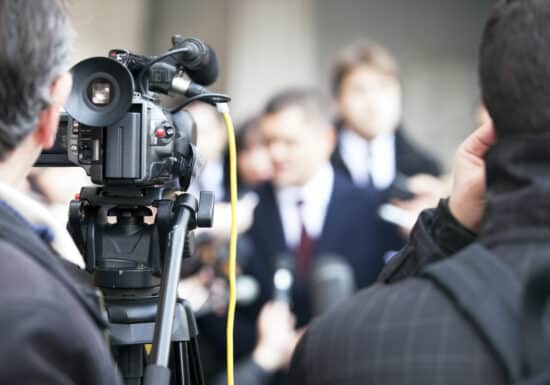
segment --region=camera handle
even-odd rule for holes
[[[151,363],[145,368],[144,385],[170,385],[170,370],[168,366],[177,294],[177,289],[180,277],[181,265],[185,247],[185,242],[187,233],[197,227],[208,227],[212,225],[214,198],[212,193],[201,192],[199,204],[191,194],[185,193],[179,196],[174,203],[174,219],[167,251],[164,266],[163,279],[161,285],[160,299],[154,333],[151,357]]]

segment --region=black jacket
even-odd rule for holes
[[[441,172],[440,166],[435,159],[434,159],[424,151],[415,145],[406,137],[401,128],[398,128],[395,133],[395,146],[396,168],[397,173],[407,176],[412,176],[418,174],[427,174],[435,176],[439,176]],[[351,174],[342,157],[341,152],[340,141],[338,141],[335,149],[331,157],[331,162],[337,170],[349,178],[351,178]]]
[[[359,293],[354,299],[312,324],[296,350],[292,365],[291,374],[293,384],[413,384],[474,384],[507,384],[506,372],[483,338],[443,292],[434,287],[432,282],[414,276],[423,266],[451,256],[474,239],[446,211],[443,205],[434,212],[425,212],[416,225],[408,245],[390,264],[382,274],[380,283]],[[548,174],[550,134],[523,134],[512,137],[499,137],[499,141],[486,157],[488,181],[487,206],[481,230],[475,241],[493,253],[518,276],[520,282],[525,283],[530,275],[550,263],[550,189]]]
[[[100,310],[96,290],[75,278],[78,272],[70,273],[61,261],[26,223],[5,206],[0,205],[0,331],[1,335],[0,352],[0,384],[40,385],[114,385],[122,383],[112,360],[105,337],[106,323]]]

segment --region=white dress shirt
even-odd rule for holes
[[[340,138],[340,151],[343,161],[350,172],[354,183],[359,186],[365,186],[369,184],[369,175],[375,187],[379,189],[385,189],[393,182],[396,172],[395,133],[387,133],[381,134],[372,140],[368,141],[350,129],[343,129]]]
[[[287,245],[291,250],[296,248],[299,244],[301,235],[301,224],[303,223],[308,234],[313,239],[318,238],[321,234],[323,228],[328,207],[332,193],[334,180],[334,172],[332,167],[327,161],[319,170],[304,186],[298,187],[290,187],[280,188],[276,190],[276,198],[283,227],[284,234]],[[298,202],[302,202],[299,208]]]

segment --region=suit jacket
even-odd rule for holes
[[[341,256],[349,262],[354,272],[357,288],[364,288],[375,281],[384,264],[383,257],[388,250],[398,250],[402,244],[396,228],[380,220],[377,214],[377,208],[383,197],[381,193],[369,189],[367,194],[336,172],[331,196],[327,210],[323,229],[320,236],[314,243],[313,262],[316,257],[329,254]],[[273,187],[269,184],[262,187],[259,192],[260,202],[255,210],[254,223],[246,235],[253,245],[254,257],[245,271],[257,278],[261,288],[261,295],[252,313],[258,312],[262,305],[273,297],[273,278],[276,256],[283,254],[293,254],[286,243]],[[307,289],[303,283],[295,282],[294,299],[298,325],[305,325],[310,319],[311,315],[309,307]]]
[[[436,160],[411,142],[405,135],[402,128],[398,128],[395,133],[395,145],[396,167],[396,172],[407,176],[411,176],[422,173],[437,176],[442,172]],[[351,179],[351,174],[342,157],[339,140],[331,157],[331,162],[335,168]],[[339,131],[342,130],[340,126]]]
[[[383,257],[386,251],[399,249],[403,243],[395,227],[378,219],[376,210],[383,197],[380,192],[373,189],[364,190],[356,187],[345,177],[335,172],[333,188],[327,211],[324,227],[319,238],[314,243],[314,258],[326,254],[337,255],[345,258],[354,270],[357,288],[362,288],[374,282],[384,265]],[[260,296],[251,306],[238,306],[235,326],[235,355],[237,362],[243,362],[253,350],[256,342],[256,320],[263,305],[273,297],[273,280],[276,257],[282,254],[292,254],[286,243],[273,185],[267,184],[258,188],[259,203],[255,210],[253,224],[249,231],[240,237],[239,243],[249,243],[251,254],[241,266],[244,273],[254,276],[260,285]],[[223,370],[225,341],[225,316],[208,315],[198,319],[201,339],[209,348],[217,353],[211,360],[210,365]],[[293,296],[294,307],[298,328],[310,322],[309,294],[306,283],[295,281]],[[286,374],[279,372],[270,377],[260,376],[255,381],[262,379],[265,383],[278,384],[286,383]]]

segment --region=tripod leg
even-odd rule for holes
[[[189,348],[190,364],[190,369],[193,381],[193,384],[201,385],[205,385],[205,381],[201,362],[200,351],[197,336],[192,337],[188,344]]]
[[[115,356],[116,362],[117,362],[124,381],[124,385],[142,385],[142,378],[144,374],[144,350],[143,345],[131,345],[129,346],[123,346],[116,349]]]
[[[189,356],[185,342],[173,342],[173,349],[174,367],[173,376],[175,376],[176,381],[176,385],[195,384],[190,381],[189,368]]]

